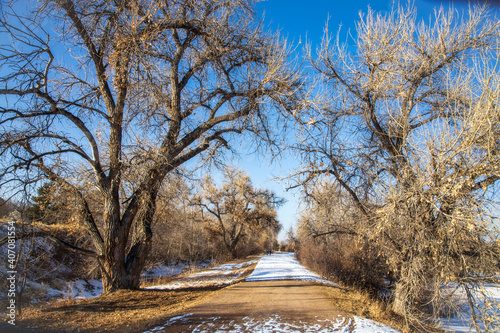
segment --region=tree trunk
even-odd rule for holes
[[[103,289],[103,293],[110,293],[122,288],[122,282],[124,274],[125,250],[128,235],[126,230],[121,226],[120,213],[120,208],[118,196],[114,196],[111,198],[106,198],[104,206],[104,254],[102,260],[101,270]]]
[[[122,288],[127,289],[139,289],[140,275],[145,264],[146,259],[150,251],[152,236],[152,232],[151,227],[156,209],[156,201],[158,189],[156,188],[146,195],[143,201],[143,206],[137,218],[137,227],[132,241],[132,245],[125,259],[124,274],[122,281]]]
[[[236,259],[237,257],[237,255],[236,246],[232,247],[234,246],[230,246],[228,249],[231,254],[232,258],[232,259]]]
[[[149,236],[149,239],[144,239],[144,241],[139,241],[134,244],[129,251],[127,256],[125,260],[125,271],[122,279],[122,283],[121,287],[124,289],[138,289],[140,281],[140,275],[144,266],[146,259],[150,249],[150,242],[151,236]]]

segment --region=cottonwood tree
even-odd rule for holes
[[[183,170],[177,170],[169,175],[168,179],[160,189],[157,201],[157,209],[152,226],[153,235],[152,242],[152,251],[147,263],[151,264],[160,263],[175,263],[180,260],[195,264],[200,261],[216,258],[217,254],[202,223],[197,223],[196,220],[197,209],[190,205],[190,200],[194,196],[195,184],[199,181],[191,179],[191,174]]]
[[[301,214],[297,228],[297,233],[300,239],[317,238],[326,234],[334,234],[339,235],[344,234],[351,235],[355,235],[353,223],[353,218],[357,212],[352,206],[352,201],[348,195],[343,190],[341,186],[336,183],[332,183],[327,177],[316,177],[316,179],[312,179],[303,185],[303,201],[305,205]]]
[[[360,216],[353,230],[361,237],[375,243],[381,250],[395,278],[393,309],[413,323],[439,313],[441,302],[450,294],[443,294],[442,283],[453,281],[463,286],[469,295],[483,277],[492,277],[498,268],[498,233],[495,229],[500,151],[500,121],[499,20],[490,20],[485,8],[474,8],[461,19],[457,11],[438,9],[429,23],[418,22],[415,9],[399,7],[384,15],[369,10],[358,22],[355,45],[344,44],[326,33],[316,56],[309,51],[310,61],[322,83],[323,106],[295,116],[300,128],[294,150],[301,153],[304,167],[294,175],[298,184],[306,184],[320,176],[327,176],[350,196]]]
[[[230,148],[231,139],[247,130],[267,139],[271,133],[267,122],[277,120],[274,111],[282,105],[292,107],[300,85],[297,71],[287,65],[289,49],[284,40],[265,31],[252,12],[253,1],[182,0],[166,1],[95,1],[56,0],[39,2],[37,8],[22,12],[25,3],[4,3],[1,10],[0,29],[0,93],[3,97],[0,108],[0,143],[2,188],[19,186],[16,181],[33,182],[43,178],[56,182],[74,193],[85,225],[93,242],[93,249],[85,249],[100,261],[104,292],[137,287],[140,273],[151,242],[151,224],[155,211],[158,192],[166,176],[178,167],[198,156],[216,157],[221,148]],[[92,214],[81,186],[81,174],[89,175],[88,182],[100,192],[103,208],[102,215]],[[131,170],[138,170],[136,182],[126,182],[122,176]]]
[[[353,203],[352,199],[344,189],[336,182],[332,183],[328,176],[314,178],[303,186],[303,200],[305,204],[298,220],[297,229],[297,238],[300,245],[297,252],[298,258],[309,266],[325,276],[329,276],[346,285],[359,288],[369,293],[375,293],[385,288],[391,277],[387,275],[387,267],[384,257],[374,243],[360,236],[358,230],[359,220],[363,218]]]
[[[283,204],[284,200],[278,197],[272,192],[266,189],[259,189],[254,187],[248,175],[243,172],[228,167],[224,173],[224,181],[219,188],[210,177],[206,177],[202,185],[202,194],[193,198],[192,205],[199,207],[201,211],[201,217],[210,233],[221,239],[228,252],[236,258],[238,245],[254,231],[274,240],[281,227],[277,218],[276,208]]]

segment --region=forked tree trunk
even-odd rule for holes
[[[150,251],[152,235],[150,222],[145,223],[140,221],[141,225],[138,230],[138,234],[125,259],[125,270],[122,282],[122,288],[127,289],[139,289],[140,275],[145,264],[148,255]]]
[[[125,259],[124,274],[122,281],[122,288],[127,289],[139,289],[140,275],[145,264],[146,259],[150,251],[152,236],[152,232],[151,227],[156,209],[157,189],[154,189],[144,197],[143,206],[137,218],[137,227],[132,241],[132,245]]]
[[[103,289],[103,293],[110,293],[120,289],[139,289],[140,276],[150,249],[152,235],[149,223],[144,223],[139,229],[138,234],[134,242],[126,256],[123,247],[124,237],[119,237],[123,241],[111,246],[111,242],[106,242],[106,254],[103,259],[101,266],[101,270]]]
[[[104,235],[103,239],[104,243],[104,253],[102,259],[101,270],[103,289],[103,293],[110,293],[122,288],[122,283],[124,272],[125,247],[127,242],[128,234],[127,230],[121,226],[120,211],[118,196],[114,196],[113,198],[105,198],[103,219],[104,225]]]

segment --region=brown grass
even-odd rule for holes
[[[126,333],[143,331],[165,323],[173,312],[179,311],[196,304],[213,294],[215,291],[209,288],[198,290],[164,291],[133,291],[125,290],[116,292],[110,295],[102,295],[96,298],[80,300],[68,300],[25,309],[22,317],[17,326],[35,328],[40,331],[61,332],[115,332]]]
[[[104,295],[94,298],[80,300],[70,299],[23,308],[23,316],[16,321],[18,327],[34,329],[38,332],[80,332],[84,333],[103,332],[111,332],[124,333],[141,332],[165,324],[171,316],[197,304],[205,300],[224,287],[209,286],[202,288],[188,288],[170,291],[158,290],[121,290],[109,295]],[[256,264],[246,267],[247,271],[239,277],[238,282],[244,280],[253,270]]]
[[[333,303],[341,310],[353,314],[357,316],[366,318],[385,324],[402,332],[405,332],[405,324],[404,319],[390,311],[383,302],[375,300],[367,293],[363,291],[359,291],[355,289],[329,287],[325,287],[325,291]]]

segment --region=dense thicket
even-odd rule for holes
[[[389,272],[384,275],[392,281],[392,309],[415,324],[440,314],[451,295],[443,286],[452,283],[465,289],[472,304],[479,305],[477,290],[480,283],[494,277],[498,270],[499,254],[497,221],[500,144],[500,119],[499,22],[488,15],[484,8],[476,8],[460,17],[456,11],[439,9],[429,22],[419,21],[414,8],[401,6],[383,15],[369,10],[358,22],[356,40],[345,44],[326,33],[317,54],[309,53],[310,62],[317,75],[316,82],[321,82],[321,107],[295,115],[300,128],[297,134],[299,141],[291,148],[302,156],[303,168],[295,174],[298,184],[305,186],[306,194],[311,194],[310,188],[329,186],[338,200],[349,199],[349,205],[333,205],[317,201],[302,219],[302,229],[313,223],[319,233],[329,234],[335,239],[334,246],[339,246],[350,238],[358,239],[353,244],[361,244],[360,254],[365,244],[384,260]],[[336,213],[337,207],[343,207],[343,213]],[[351,246],[346,253],[356,250]]]

